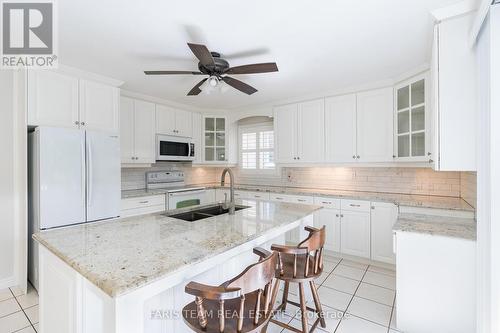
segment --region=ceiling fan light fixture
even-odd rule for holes
[[[219,79],[215,76],[211,76],[208,80],[209,85],[212,87],[216,87],[219,83]]]

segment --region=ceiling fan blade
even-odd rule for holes
[[[200,92],[201,94],[201,89],[198,88],[209,78],[205,78],[198,83],[189,91],[187,95],[190,96],[194,96],[199,94]]]
[[[277,64],[273,62],[274,63],[264,63],[244,65],[240,66],[232,67],[227,70],[226,70],[225,74],[253,74],[260,73],[277,72],[278,70]]]
[[[236,89],[249,95],[250,95],[258,91],[258,90],[247,84],[239,80],[232,78],[228,76],[226,76],[221,79],[229,85]]]
[[[190,71],[145,71],[143,72],[147,75],[170,75],[187,74],[198,75],[202,75],[204,74],[200,72]]]
[[[202,65],[207,66],[215,66],[215,63],[213,58],[210,52],[206,46],[205,45],[197,44],[187,43],[189,47],[195,56],[198,58]]]

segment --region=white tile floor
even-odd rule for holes
[[[39,313],[38,308],[38,295],[35,289],[30,285],[28,285],[28,292],[24,295],[20,289],[16,288],[12,288],[0,290],[0,333],[34,333],[38,332]]]
[[[317,327],[316,332],[322,333],[326,332],[345,333],[399,333],[395,321],[395,271],[390,269],[356,262],[338,258],[327,257],[325,263],[325,269],[322,276],[315,281],[319,287],[318,292],[326,318],[326,328]],[[288,313],[295,316],[282,318],[281,321],[286,321],[293,327],[301,328],[300,314],[296,313],[297,309],[288,304]],[[282,328],[270,322],[268,333],[287,333],[291,331]],[[311,317],[309,325],[312,325],[315,319]]]
[[[318,327],[316,332],[355,333],[361,332],[366,333],[398,333],[395,321],[395,271],[385,268],[332,257],[326,257],[324,274],[316,280],[320,298],[326,318],[327,328]],[[30,284],[27,295],[23,295],[18,288],[0,290],[0,333],[36,333],[38,329],[38,295]],[[288,304],[286,313],[280,315],[278,319],[300,329],[301,325],[300,316],[296,307]],[[286,333],[290,330],[283,330],[280,326],[270,323],[267,333]],[[298,301],[298,296],[291,294],[289,298]],[[316,318],[309,318],[310,326]],[[296,289],[291,287],[292,293],[296,293]]]

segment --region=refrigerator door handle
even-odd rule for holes
[[[93,181],[92,168],[93,168],[92,163],[92,146],[88,139],[87,141],[87,192],[87,205],[90,206],[92,205],[92,185]]]

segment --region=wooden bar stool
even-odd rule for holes
[[[311,327],[311,333],[317,327],[318,323],[325,329],[326,324],[317,289],[314,280],[321,275],[323,268],[323,249],[325,241],[325,226],[319,229],[308,226],[304,229],[309,232],[308,237],[297,246],[292,246],[272,245],[271,249],[278,254],[278,268],[276,276],[278,279],[284,281],[284,291],[282,304],[276,310],[285,310],[288,303],[296,306],[300,308],[302,320],[302,331],[283,323],[272,319],[271,321],[289,330],[300,333],[308,333],[308,328],[307,311],[315,312],[318,316],[318,318]],[[289,286],[291,282],[298,283],[300,303],[297,303],[288,299]],[[315,309],[307,306],[304,291],[304,284],[308,282],[310,286],[315,305]]]
[[[236,277],[218,286],[209,286],[194,282],[190,282],[185,288],[185,292],[195,296],[195,301],[184,306],[182,314],[185,322],[194,332],[205,333],[227,332],[250,333],[265,332],[268,324],[273,314],[272,310],[277,296],[279,281],[275,278],[277,263],[277,254],[265,250],[261,248],[255,248],[253,252],[260,256],[260,261],[248,267]]]

